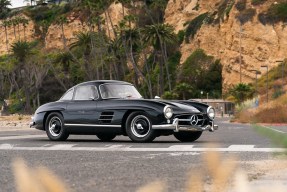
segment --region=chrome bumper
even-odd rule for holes
[[[153,125],[152,128],[152,129],[159,130],[173,130],[174,132],[185,131],[208,131],[212,132],[216,130],[218,130],[218,125],[214,125],[213,121],[212,124],[213,125],[207,125],[203,127],[196,126],[190,125],[179,125],[179,119],[175,118],[177,119],[174,119],[172,124],[157,125]]]
[[[34,116],[31,117],[31,122],[29,123],[29,127],[32,128],[36,123],[34,121]]]
[[[29,125],[31,129],[35,124],[35,122],[30,122]]]

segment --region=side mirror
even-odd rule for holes
[[[160,97],[159,96],[155,96],[155,99],[160,99]]]

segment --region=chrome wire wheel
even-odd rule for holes
[[[151,129],[151,124],[149,120],[146,116],[142,115],[138,115],[134,117],[131,122],[131,131],[135,137],[142,138],[148,135]]]
[[[62,130],[62,122],[60,118],[56,116],[55,116],[51,118],[49,122],[49,131],[52,136],[57,137],[59,136]]]
[[[69,136],[69,133],[65,127],[64,122],[64,120],[63,115],[57,112],[53,112],[47,115],[49,116],[46,118],[45,125],[45,130],[49,139],[53,141],[62,141],[66,140]]]

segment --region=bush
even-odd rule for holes
[[[287,113],[287,109],[286,105],[283,105],[272,108],[269,108],[261,110],[260,112],[255,115],[255,119],[259,122],[264,123],[287,123],[287,117],[286,119]]]
[[[246,9],[240,12],[236,17],[237,20],[238,18],[238,20],[242,25],[252,20],[256,13],[256,10],[252,8],[248,8],[250,9]]]
[[[190,43],[189,42],[190,35],[193,39],[195,35],[199,29],[200,29],[206,18],[208,18],[208,12],[206,13],[204,13],[200,15],[188,23],[188,27],[186,29],[185,35],[185,39],[186,43]]]
[[[235,2],[234,0],[222,0],[219,5],[218,8],[217,17],[218,18],[213,21],[215,23],[219,23],[219,22],[224,20],[225,16],[229,17],[229,14]]]
[[[235,8],[239,11],[242,11],[246,9],[246,0],[240,0],[235,4]]]
[[[287,22],[287,2],[280,2],[282,3],[273,4],[270,6],[268,10],[264,13],[260,13],[258,16],[259,21],[263,24],[265,25],[267,24],[271,24],[279,22]]]
[[[13,101],[8,107],[8,112],[11,114],[19,113],[24,111],[24,107],[25,105],[24,101],[20,100],[13,100]]]
[[[163,99],[172,100],[172,99],[176,99],[180,96],[176,93],[167,91],[165,92],[164,93],[162,96]]]
[[[179,44],[182,44],[184,40],[185,35],[185,31],[184,30],[180,30],[177,35],[177,39]]]

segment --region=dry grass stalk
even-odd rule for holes
[[[202,173],[200,172],[190,172],[190,176],[188,177],[189,179],[187,181],[186,188],[186,192],[200,192],[204,191],[204,182],[202,178],[203,178]]]
[[[41,168],[41,167],[34,170],[27,167],[27,166],[23,160],[16,160],[13,164],[15,179],[17,190],[19,192],[67,192],[67,187],[63,184],[59,178],[58,178],[47,169],[45,168]]]
[[[212,188],[211,186],[211,191],[215,192],[219,192],[227,190],[228,185],[229,181],[232,177],[231,178],[233,171],[234,171],[236,166],[235,161],[235,159],[231,158],[221,160],[220,155],[218,152],[210,152],[205,154],[204,158],[206,162],[207,168],[207,175],[209,174],[213,183]]]
[[[165,190],[164,183],[160,181],[156,181],[154,182],[153,182],[149,184],[138,189],[137,192],[163,192]]]

